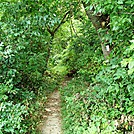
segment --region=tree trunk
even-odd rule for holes
[[[70,10],[66,12],[60,22],[57,26],[57,27],[51,29],[49,26],[45,26],[47,27],[47,31],[48,31],[51,37],[50,41],[48,45],[47,56],[46,60],[47,66],[48,67],[49,58],[51,53],[51,49],[54,37],[56,33],[62,25],[63,24],[65,23],[67,19],[69,14],[70,14]]]
[[[103,28],[104,29],[105,28],[106,30],[106,27],[108,31],[109,27],[109,22],[110,20],[109,15],[104,15],[100,13],[101,14],[94,15],[94,10],[92,9],[93,10],[87,9],[89,10],[85,9],[91,4],[88,3],[87,5],[85,2],[82,2],[82,3],[84,7],[87,15],[90,20],[95,28],[97,32],[98,32],[98,29]],[[98,36],[99,36],[101,43],[102,51],[105,59],[107,59],[109,56],[109,51],[107,51],[105,44],[106,41],[103,42],[101,39],[102,39],[103,35],[101,35],[98,33]]]

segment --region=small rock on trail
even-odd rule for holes
[[[61,120],[60,105],[60,94],[58,90],[55,90],[50,96],[47,103],[46,102],[46,106],[45,110],[46,112],[45,118],[46,116],[46,120],[43,124],[41,128],[41,134],[61,134]]]

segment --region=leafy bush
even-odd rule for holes
[[[28,113],[25,106],[20,104],[21,103],[16,104],[12,104],[14,103],[9,101],[7,102],[2,102],[0,105],[0,133],[3,134],[9,134],[7,133],[16,134],[20,134],[18,133],[25,134],[27,131],[27,125],[26,125],[24,120],[26,116]]]
[[[133,16],[131,7],[134,3],[130,0],[117,2],[107,1],[97,1],[99,0],[91,1],[85,0],[85,5],[87,5],[87,14],[90,19],[94,24],[94,20],[90,13],[94,10],[94,14],[98,15],[109,15],[110,19],[109,28],[107,29],[100,29],[96,32],[93,30],[90,24],[88,29],[84,24],[81,27],[81,31],[77,32],[76,39],[74,35],[71,47],[74,52],[73,57],[75,57],[72,61],[71,57],[67,63],[67,65],[72,65],[68,67],[77,68],[78,78],[73,79],[68,85],[68,87],[61,88],[62,100],[62,109],[65,134],[83,134],[90,133],[94,134],[98,133],[102,134],[113,133],[134,133],[134,117],[133,119],[134,111],[134,71],[133,38],[133,21],[132,16]],[[99,45],[109,45],[112,49],[109,56],[105,62]],[[97,37],[97,32],[99,36]],[[73,63],[69,63],[73,61]]]
[[[133,3],[131,0],[123,1],[100,1],[96,0],[89,3],[89,0],[83,0],[82,3],[75,1],[68,0],[63,2],[59,1],[45,1],[41,0],[31,1],[27,0],[23,1],[10,0],[0,2],[0,86],[0,133],[35,133],[35,128],[38,116],[38,110],[44,105],[40,102],[46,100],[46,93],[50,93],[62,80],[63,77],[71,70],[75,70],[78,78],[71,81],[68,86],[61,90],[63,103],[63,112],[65,133],[67,134],[74,133],[74,134],[89,133],[124,133],[127,131],[131,131],[134,123],[133,115],[134,113],[133,105],[134,97],[133,85],[134,77],[134,56],[133,51],[134,47],[133,40]],[[97,24],[105,15],[109,17],[104,21],[111,21],[108,25],[109,29],[103,29],[95,30]],[[101,44],[104,48],[107,44],[113,49],[106,61],[105,62],[101,51]],[[89,17],[93,23],[94,23],[95,29],[89,21]],[[92,16],[88,15],[93,8]],[[83,9],[82,4],[87,12],[85,14]],[[96,21],[93,17],[101,19]],[[100,25],[107,23],[102,21]]]
[[[63,115],[64,129],[66,134],[73,133],[73,134],[84,133],[82,134],[91,133],[100,133],[104,134],[111,133],[124,133],[128,131],[132,132],[134,120],[133,116],[134,114],[134,86],[133,82],[134,80],[133,65],[134,67],[133,60],[133,43],[124,52],[124,59],[118,58],[114,58],[110,60],[110,63],[104,63],[101,67],[100,71],[95,71],[93,75],[89,73],[88,76],[90,77],[94,77],[96,78],[89,79],[85,82],[83,78],[84,73],[79,79],[75,79],[70,82],[67,87],[61,88],[62,100],[62,111]]]
[[[39,111],[43,105],[41,105],[41,101],[46,101],[46,92],[43,90],[53,90],[56,85],[54,80],[47,80],[47,76],[44,75],[44,73],[47,69],[47,61],[48,53],[47,55],[48,47],[47,47],[50,37],[44,29],[44,21],[42,18],[40,24],[39,21],[41,20],[37,17],[43,18],[41,14],[30,13],[31,11],[28,12],[27,6],[33,5],[32,3],[24,2],[11,1],[9,2],[1,2],[0,5],[1,9],[0,10],[0,53],[0,133],[5,133],[3,134],[10,133],[14,134],[27,133],[35,133],[36,124],[38,120],[41,116],[39,113]]]

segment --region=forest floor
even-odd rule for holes
[[[55,90],[49,97],[45,107],[45,114],[44,118],[45,117],[44,121],[41,126],[40,131],[41,129],[41,134],[61,134],[61,114],[60,110],[61,112],[60,104],[61,100],[60,99],[60,94],[58,90]]]
[[[44,117],[43,115],[44,120],[40,125],[39,131],[40,129],[41,134],[62,134],[62,126],[61,121],[62,123],[61,114],[61,103],[60,94],[59,90],[55,90],[53,93],[52,92],[50,96],[49,96],[45,106],[45,110]],[[62,87],[67,86],[67,83],[73,78],[69,78],[67,77],[62,83],[61,85]]]

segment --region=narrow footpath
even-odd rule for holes
[[[45,117],[46,115],[46,119],[41,128],[41,134],[61,134],[61,119],[60,104],[60,94],[58,90],[55,90],[50,96],[47,103],[45,109],[46,113]]]

